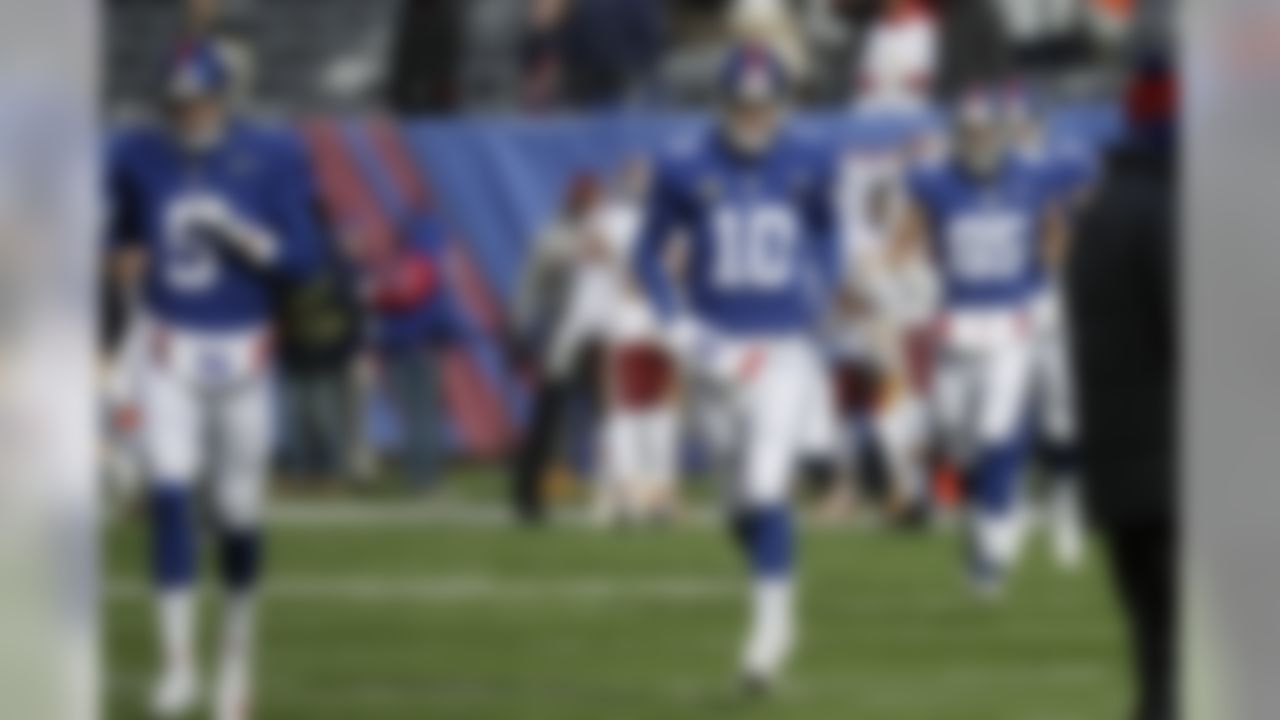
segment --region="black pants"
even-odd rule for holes
[[[557,453],[564,418],[571,402],[578,393],[583,393],[593,410],[598,404],[597,390],[599,352],[597,347],[589,346],[580,354],[571,373],[565,378],[545,381],[537,388],[532,405],[532,411],[524,436],[515,456],[515,465],[512,472],[512,497],[518,518],[528,524],[537,524],[544,519],[544,503],[542,482]]]
[[[544,512],[541,483],[545,473],[554,455],[561,416],[571,390],[571,384],[566,382],[546,382],[538,388],[533,402],[530,420],[516,456],[513,471],[513,499],[519,519],[527,523],[536,523],[542,520]]]
[[[1104,530],[1114,583],[1124,608],[1131,639],[1133,665],[1138,685],[1137,706],[1133,720],[1173,720],[1178,717],[1176,704],[1178,593],[1177,569],[1178,565],[1177,538],[1172,522],[1165,520],[1109,527]]]

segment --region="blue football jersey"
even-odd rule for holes
[[[309,166],[297,144],[285,134],[235,121],[217,146],[197,155],[183,149],[171,133],[160,127],[140,128],[118,135],[111,148],[108,179],[111,217],[108,242],[114,245],[141,243],[148,256],[143,302],[150,313],[177,325],[194,329],[217,330],[241,328],[268,321],[273,311],[272,284],[281,277],[302,276],[314,268],[320,256],[320,238]],[[202,228],[185,226],[183,205],[212,194],[219,198],[239,216],[270,232],[280,245],[273,268],[256,268],[224,248]]]
[[[1059,186],[1053,175],[1010,156],[990,179],[981,180],[974,177],[953,160],[917,169],[910,178],[910,191],[924,215],[934,262],[941,280],[948,307],[1017,305],[1032,296],[1044,283],[1046,275],[1042,243],[1047,212],[1061,199]]]
[[[718,132],[708,131],[694,137],[659,160],[645,220],[634,258],[635,272],[662,317],[671,318],[683,304],[703,323],[729,334],[787,334],[812,328],[817,312],[840,273],[839,249],[834,226],[832,172],[827,158],[817,144],[785,132],[761,155],[749,159],[735,153]],[[677,288],[664,267],[664,248],[677,232],[689,243],[683,286]]]

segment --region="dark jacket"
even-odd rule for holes
[[[354,270],[332,252],[308,278],[281,286],[276,325],[280,361],[284,370],[291,374],[338,371],[346,366],[358,349],[361,337],[362,311],[356,296]]]
[[[1108,174],[1093,206],[1082,215],[1068,269],[1069,311],[1072,317],[1085,477],[1090,505],[1098,522],[1108,525],[1172,520],[1176,505],[1176,481],[1178,345],[1176,303],[1177,182],[1174,162],[1168,152],[1132,144],[1118,149],[1109,160]]]

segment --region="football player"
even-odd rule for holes
[[[1018,482],[1027,451],[1026,416],[1029,409],[1033,358],[1033,310],[1047,266],[1059,255],[1066,231],[1055,190],[1041,172],[1021,161],[1009,148],[998,115],[998,104],[988,95],[974,95],[960,103],[951,151],[945,159],[915,168],[909,181],[913,203],[893,239],[892,257],[898,262],[927,251],[941,282],[944,308],[940,316],[933,398],[935,417],[949,455],[965,477],[970,509],[970,573],[975,589],[987,597],[998,596],[1018,547],[1022,530],[1018,507]]]
[[[213,716],[220,720],[246,717],[249,711],[255,594],[261,555],[261,513],[271,445],[270,368],[273,282],[308,273],[318,252],[308,168],[299,149],[282,135],[233,117],[226,100],[231,78],[217,45],[197,41],[179,49],[166,76],[167,123],[128,130],[115,139],[109,161],[110,243],[116,254],[144,254],[140,309],[136,318],[140,434],[150,488],[151,564],[155,586],[162,667],[153,695],[154,712],[162,718],[187,714],[200,699],[196,643],[197,514],[193,502],[196,480],[208,477],[216,525],[224,591],[219,664],[213,700]]]
[[[733,532],[752,570],[749,624],[741,665],[748,689],[767,690],[781,672],[794,644],[793,533],[788,486],[808,439],[806,420],[831,400],[821,396],[825,383],[814,382],[822,373],[813,334],[816,299],[835,285],[840,263],[833,228],[831,173],[821,147],[786,124],[787,76],[777,57],[759,46],[743,46],[730,51],[722,71],[722,105],[718,123],[673,148],[658,164],[644,224],[634,257],[636,273],[688,372],[698,404],[713,404],[722,420],[719,448],[730,496]],[[663,263],[666,244],[678,230],[688,244],[682,282],[678,287]]]

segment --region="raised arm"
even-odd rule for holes
[[[105,191],[107,199],[107,222],[104,235],[104,272],[108,282],[126,297],[132,297],[141,285],[147,259],[143,238],[141,193],[129,164],[124,143],[117,139],[108,149],[106,164]]]
[[[685,219],[677,184],[670,170],[661,169],[656,174],[646,207],[640,233],[632,258],[631,266],[639,286],[648,298],[659,318],[665,322],[671,321],[678,315],[680,302],[679,293],[665,263],[667,245],[676,231],[680,229]]]

